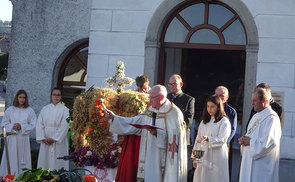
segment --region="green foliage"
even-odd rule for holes
[[[0,53],[0,71],[3,70],[3,69],[8,67],[8,60],[9,54],[7,53]]]
[[[4,21],[0,20],[0,26],[11,26],[12,21]]]
[[[41,168],[39,168],[37,169],[25,170],[18,175],[14,178],[14,181],[22,181],[31,182],[43,179],[41,177],[44,175],[49,174],[49,170],[45,170]]]
[[[16,176],[13,180],[15,181],[26,182],[34,182],[49,181],[50,179],[50,182],[85,182],[81,174],[78,173],[78,170],[82,170],[87,171],[91,173],[89,170],[81,168],[78,168],[74,170],[70,171],[68,171],[63,168],[62,168],[58,170],[50,171],[49,169],[45,170],[41,168],[37,168],[39,169],[27,169],[22,172]]]

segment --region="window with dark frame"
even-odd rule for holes
[[[59,73],[57,86],[61,88],[62,88],[63,93],[62,94],[62,100],[69,109],[73,108],[74,101],[75,97],[85,90],[86,85],[87,63],[88,53],[88,49],[89,41],[86,41],[73,48],[65,58],[60,68]]]

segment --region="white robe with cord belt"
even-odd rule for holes
[[[31,107],[26,107],[28,108],[10,106],[5,112],[2,122],[1,127],[5,127],[6,132],[12,132],[14,123],[20,123],[21,127],[21,130],[19,130],[17,135],[11,135],[7,136],[8,149],[10,165],[11,174],[16,175],[18,174],[25,168],[31,169],[31,160],[30,137],[30,133],[34,130],[36,123],[36,115]],[[0,175],[4,176],[8,174],[7,167],[6,153],[4,149],[0,169]]]
[[[203,120],[199,127],[197,136],[193,150],[197,150],[197,140],[202,140],[202,136],[207,136],[209,141],[210,142],[203,142],[203,150],[205,151],[203,156],[201,159],[202,162],[197,164],[197,167],[194,174],[193,182],[229,182],[228,154],[228,149],[227,142],[231,132],[231,125],[227,117],[223,117],[221,120],[216,123],[214,122],[215,120],[212,116],[210,121],[204,125]],[[195,158],[193,153],[191,156],[194,161]]]
[[[65,156],[69,154],[68,149],[67,133],[69,128],[69,124],[66,120],[69,116],[69,110],[65,106],[60,103],[56,104],[58,105],[50,104],[43,107],[39,115],[36,127],[36,142],[40,143],[40,147],[37,168],[41,167],[44,169],[56,170],[63,168],[67,170],[69,169],[69,161],[65,161],[61,159],[57,159],[57,157],[61,157]],[[47,145],[41,141],[44,139],[49,139],[47,138],[52,138],[55,142],[51,145]]]
[[[241,146],[242,159],[240,171],[240,182],[279,182],[279,169],[280,151],[280,147],[281,129],[280,120],[276,113],[269,106],[260,112],[255,114],[250,121],[246,135],[246,136],[250,137],[250,146]]]

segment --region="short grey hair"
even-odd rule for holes
[[[149,91],[152,92],[157,92],[157,93],[165,96],[166,99],[167,95],[167,90],[165,86],[158,84],[154,86],[153,86],[151,90]]]
[[[221,89],[226,93],[224,94],[229,95],[229,93],[228,89],[224,86],[221,85],[221,86],[216,87],[215,92],[217,89]]]

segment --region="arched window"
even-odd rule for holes
[[[220,3],[203,3],[193,2],[181,8],[174,13],[167,22],[164,27],[163,33],[161,37],[161,41],[164,47],[181,47],[194,48],[239,50],[245,50],[246,40],[246,34],[242,23],[238,15],[230,8]]]
[[[65,58],[61,66],[59,71],[58,82],[57,86],[63,89],[63,101],[69,109],[73,107],[73,105],[75,97],[85,90],[86,82],[87,61],[88,55],[88,49],[89,41],[87,41],[82,43],[77,46],[71,51],[69,53]]]

